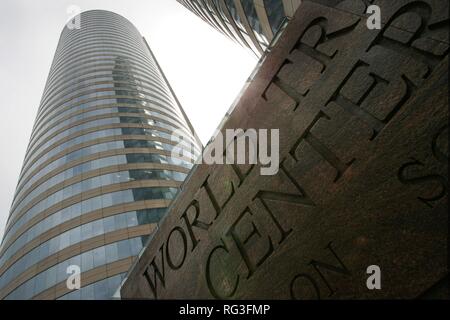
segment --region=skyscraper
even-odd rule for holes
[[[93,10],[80,14],[80,28],[65,27],[62,31],[44,91],[20,175],[0,251],[0,299],[106,299],[111,297],[149,235],[155,230],[160,219],[192,166],[192,161],[200,151],[200,145],[195,138],[194,131],[171,89],[151,50],[136,28],[126,19],[114,13],[100,10]],[[69,266],[81,269],[81,290],[70,290],[66,284]],[[184,142],[173,141],[171,133],[175,130],[183,132]]]
[[[243,46],[249,48],[258,58],[262,55],[272,40],[283,24],[283,22],[292,17],[302,0],[195,0],[176,0],[217,30]]]

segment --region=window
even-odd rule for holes
[[[84,252],[81,256],[81,268],[83,272],[89,270],[93,268],[93,256],[91,251],[87,251],[89,252]]]
[[[60,298],[62,300],[80,300],[81,298],[81,294],[82,290],[81,289],[79,290],[75,290],[68,294],[67,294]]]
[[[68,278],[67,270],[68,265],[69,267],[69,262],[67,261],[66,261],[59,263],[57,266],[57,281],[58,283]]]
[[[278,0],[264,0],[264,4],[268,17],[268,18],[273,34],[276,34],[279,28],[284,17],[284,11],[282,2]]]
[[[101,220],[96,220],[90,223],[92,226],[92,235],[93,237],[104,233],[103,225],[103,221],[100,219]]]
[[[142,242],[140,238],[139,237],[137,238],[130,239],[131,249],[131,254],[132,256],[136,256],[139,253],[143,246],[142,247]]]
[[[110,232],[114,230],[115,230],[114,217],[115,216],[112,216],[108,217],[103,220],[104,230],[105,233]]]
[[[94,288],[92,284],[85,287],[81,288],[81,299],[86,300],[93,300],[95,296],[94,293]]]
[[[127,226],[127,219],[125,215],[121,214],[117,215],[115,215],[114,218],[115,229],[117,230],[119,229],[126,228]]]
[[[71,217],[72,219],[77,217],[81,215],[81,203],[76,203],[70,207]]]
[[[92,211],[92,199],[87,199],[89,200],[85,200],[81,202],[81,212],[84,213]]]
[[[93,250],[93,266],[94,268],[105,264],[106,262],[106,258],[105,247],[103,246]]]
[[[70,236],[69,232],[64,232],[59,236],[60,240],[59,246],[59,250],[61,250],[69,246],[70,244]]]
[[[93,284],[94,288],[94,296],[96,300],[104,300],[110,298],[108,290],[108,284],[106,280],[101,280],[103,281],[99,281]]]
[[[25,295],[24,297],[25,299],[29,299],[33,297],[34,295],[34,281],[28,281],[23,285],[24,287]]]
[[[242,4],[245,14],[250,25],[256,36],[260,42],[263,42],[268,43],[265,37],[264,36],[260,22],[256,12],[256,9],[253,1],[243,1]]]
[[[113,295],[120,285],[121,279],[120,275],[116,275],[116,276],[111,277],[107,279],[108,289],[108,291],[112,293],[111,296]]]
[[[89,238],[91,238],[93,233],[92,228],[92,224],[88,223],[87,224],[83,224],[81,227],[81,238],[83,241]]]
[[[82,191],[86,191],[87,190],[92,189],[92,180],[90,179],[86,179],[81,182],[81,187]]]
[[[46,258],[49,254],[50,250],[49,245],[49,241],[45,242],[41,245],[40,244],[39,251],[39,258],[40,260]]]
[[[52,254],[58,251],[59,249],[59,239],[60,238],[56,237],[49,240],[49,254]]]
[[[103,175],[99,178],[101,178],[101,184],[105,186],[106,185],[112,184],[113,182],[113,177],[111,175],[107,174],[105,175]]]
[[[102,203],[104,208],[107,207],[112,206],[113,204],[113,195],[111,194],[105,194],[103,195],[102,196]]]
[[[77,243],[81,241],[81,228],[80,226],[75,228],[70,231],[70,243],[71,245]]]
[[[125,240],[117,243],[118,249],[118,258],[119,260],[122,259],[129,257],[131,254],[130,245],[128,241],[129,240]]]
[[[137,226],[138,225],[137,216],[135,211],[131,212],[126,213],[127,225],[129,227]]]
[[[54,225],[59,225],[61,222],[61,216],[62,216],[60,211],[59,211],[53,214],[53,222],[56,224]]]
[[[106,263],[110,263],[118,260],[118,248],[117,243],[113,243],[106,246],[105,245],[106,257]]]
[[[69,265],[74,265],[81,266],[81,256],[79,255],[73,257],[68,260]]]
[[[35,281],[34,291],[36,292],[40,292],[44,290],[45,290],[45,273],[40,273],[35,277]]]
[[[44,273],[46,274],[46,288],[49,288],[55,285],[56,283],[56,275],[57,273],[56,266],[53,266],[45,271]]]

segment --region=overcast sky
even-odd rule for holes
[[[0,168],[2,175],[0,183],[0,238],[1,240],[24,156],[38,107],[60,33],[69,16],[66,9],[73,4],[80,7],[82,11],[97,9],[109,10],[118,13],[132,22],[147,40],[150,46],[198,134],[203,143],[207,142],[253,69],[257,61],[247,50],[232,42],[174,0],[0,0],[0,94],[1,98],[0,129]]]

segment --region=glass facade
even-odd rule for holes
[[[178,103],[152,52],[135,27],[126,19],[114,13],[100,10],[92,10],[80,14],[80,29],[63,28],[37,115],[23,164],[0,249],[0,299],[108,299],[112,297],[133,260],[143,247],[149,234],[154,231],[201,150],[192,127]],[[76,290],[67,289],[68,267],[74,265],[81,268],[81,288]],[[176,130],[183,133],[183,141],[176,140],[171,134]]]
[[[184,6],[220,32],[241,45],[248,48],[258,57],[264,53],[272,40],[282,27],[284,21],[292,17],[302,0],[195,0],[177,0]]]

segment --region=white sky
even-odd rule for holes
[[[207,142],[237,95],[256,64],[256,60],[249,51],[232,42],[174,0],[0,0],[0,148],[1,152],[0,163],[1,176],[0,187],[0,239],[2,238],[11,203],[36,114],[46,80],[61,31],[69,16],[66,10],[70,5],[78,5],[82,11],[93,9],[101,9],[113,11],[130,20],[147,40],[159,63],[203,143]]]

